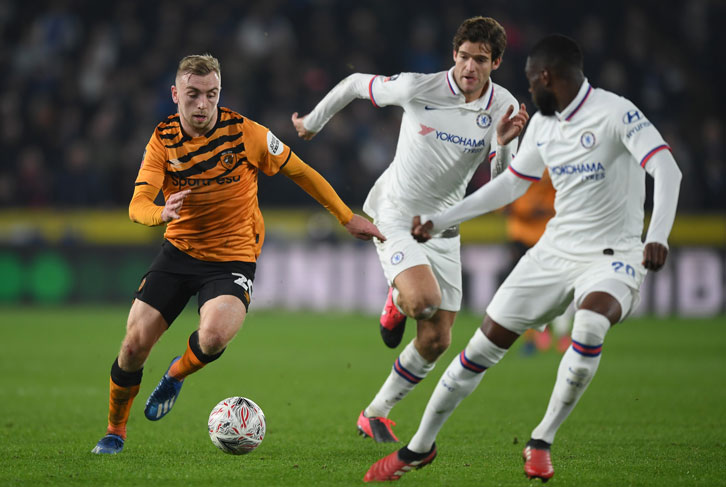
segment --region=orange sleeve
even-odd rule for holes
[[[342,225],[346,225],[353,218],[353,213],[347,205],[343,202],[329,183],[314,169],[301,160],[296,154],[291,153],[288,161],[279,171],[292,180],[335,216]]]
[[[147,184],[136,185],[129,207],[129,217],[134,222],[149,226],[155,226],[164,223],[161,217],[162,212],[164,207],[156,205],[154,201],[160,189]]]
[[[136,179],[134,192],[129,207],[129,217],[134,222],[149,226],[155,226],[164,223],[161,218],[163,207],[156,205],[154,201],[164,182],[164,166],[166,158],[165,149],[158,135],[158,130],[155,130],[146,147],[139,172]]]
[[[138,184],[145,183],[154,187],[159,188],[163,187],[165,175],[165,167],[167,156],[165,148],[158,135],[158,130],[155,130],[146,146],[142,160],[141,166],[135,182]]]

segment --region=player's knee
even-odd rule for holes
[[[135,363],[140,361],[144,361],[149,354],[156,340],[147,333],[145,333],[141,327],[134,327],[130,326],[122,343],[120,354],[124,362],[131,362]]]
[[[438,310],[441,302],[441,297],[437,294],[435,295],[424,295],[416,296],[409,300],[408,301],[408,316],[409,316],[417,320],[428,320],[432,318]]]
[[[205,333],[199,333],[199,348],[204,355],[215,355],[224,350],[227,345],[231,340],[232,338],[223,333],[213,332],[207,332]]]
[[[572,332],[572,339],[575,343],[583,345],[587,347],[598,347],[602,346],[605,337],[611,325],[609,319],[603,315],[586,309],[580,309],[575,314]]]

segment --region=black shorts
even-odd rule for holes
[[[227,262],[210,262],[198,260],[181,251],[165,240],[160,251],[142,280],[135,297],[157,309],[166,321],[169,326],[181,312],[193,295],[198,294],[198,311],[205,302],[220,295],[233,295],[238,297],[248,310],[251,296],[256,264],[252,262],[233,261]]]

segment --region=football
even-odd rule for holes
[[[208,421],[208,431],[212,442],[223,452],[238,455],[246,454],[254,450],[261,444],[266,432],[266,422],[264,414],[260,407],[252,400],[242,397],[230,397],[219,402],[211,411]]]

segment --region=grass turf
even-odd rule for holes
[[[375,317],[335,313],[251,312],[243,329],[220,360],[189,378],[172,413],[157,424],[143,417],[143,404],[173,356],[181,353],[198,320],[194,311],[187,309],[153,350],[145,369],[141,390],[132,409],[124,453],[113,456],[96,456],[89,452],[105,431],[109,371],[124,332],[126,308],[0,308],[0,327],[4,345],[0,358],[0,485],[219,485],[242,482],[255,486],[360,485],[368,466],[397,447],[357,437],[354,422],[387,375],[398,352],[382,346]],[[722,318],[693,320],[636,318],[610,332],[598,373],[581,402],[561,429],[552,451],[556,474],[548,486],[725,485],[726,407],[726,329]],[[553,351],[524,357],[516,344],[500,365],[489,371],[479,388],[463,402],[438,436],[439,458],[425,469],[406,474],[398,484],[423,486],[532,485],[522,474],[521,449],[546,408],[560,356]],[[204,430],[208,413],[219,400],[232,395],[247,395],[262,407],[268,420],[267,436],[257,451],[245,456],[226,455],[213,446]],[[457,321],[452,346],[429,377],[394,409],[390,417],[399,423],[395,431],[404,442],[412,437],[434,384],[453,357],[461,350],[480,321],[480,316],[462,314]],[[411,325],[404,340],[413,337]]]

